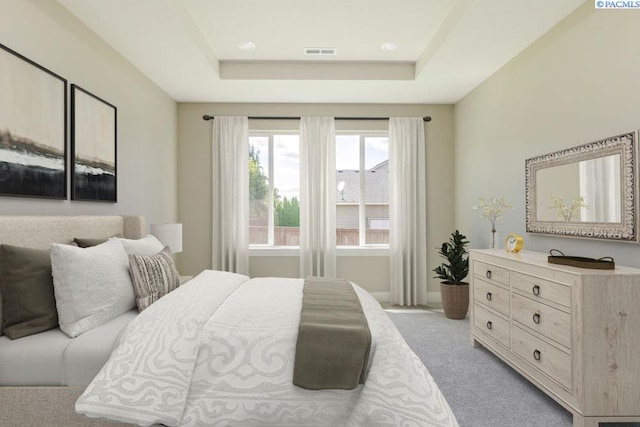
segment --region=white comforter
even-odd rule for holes
[[[353,390],[333,390],[311,391],[292,385],[293,364],[304,280],[276,278],[249,279],[245,276],[215,271],[206,271],[158,301],[142,313],[130,324],[110,359],[76,403],[76,411],[91,417],[100,417],[143,425],[194,426],[458,426],[455,417],[426,368],[410,349],[379,305],[367,292],[356,286],[376,346],[372,353],[370,371],[365,384]]]

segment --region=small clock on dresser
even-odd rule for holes
[[[505,248],[507,252],[511,252],[516,253],[520,251],[523,247],[523,237],[515,233],[511,233],[506,236],[505,243]]]

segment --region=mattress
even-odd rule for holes
[[[116,342],[121,333],[138,314],[138,310],[131,310],[100,326],[84,333],[75,338],[70,338],[57,328],[11,341],[7,336],[0,336],[0,386],[87,386],[107,361]]]

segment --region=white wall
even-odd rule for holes
[[[569,254],[596,257],[613,256],[619,264],[640,267],[640,246],[627,243],[617,243],[525,234],[525,188],[524,163],[527,158],[619,134],[640,127],[640,58],[638,44],[640,37],[640,14],[635,11],[615,10],[594,10],[594,2],[586,2],[580,8],[455,105],[455,178],[456,184],[455,223],[470,239],[474,248],[487,247],[490,226],[472,207],[480,196],[505,195],[515,208],[498,221],[497,228],[502,238],[509,232],[517,232],[525,236],[525,248],[545,252],[553,247]]]
[[[338,116],[432,116],[433,120],[425,126],[427,145],[427,237],[429,256],[425,261],[429,271],[440,263],[436,250],[453,230],[453,105],[339,104],[251,104],[179,103],[178,108],[179,169],[179,217],[183,224],[184,240],[182,259],[182,274],[194,274],[211,266],[211,122],[202,121],[202,115],[296,116],[313,115]],[[341,256],[338,260],[338,275],[354,281],[369,291],[383,294],[389,292],[389,266],[388,257],[373,256],[369,257]],[[297,277],[299,273],[298,257],[251,257],[250,261],[250,275],[255,276],[284,276]],[[269,121],[251,120],[250,127],[256,130],[288,129],[297,130],[299,121]],[[340,122],[336,125],[339,130],[367,130],[388,129],[388,122]],[[435,299],[439,299],[439,282],[435,279],[429,279],[428,290]]]
[[[55,0],[0,0],[0,42],[66,79],[69,85],[74,83],[115,105],[118,110],[117,156],[118,202],[114,204],[6,197],[0,197],[0,215],[22,214],[139,214],[145,216],[148,223],[177,220],[177,103],[166,94],[80,22]]]

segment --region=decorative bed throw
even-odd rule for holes
[[[315,278],[307,278],[304,285],[301,315],[296,347],[293,381],[295,385],[311,390],[330,389],[354,389],[365,381],[371,344],[371,334],[358,297],[350,283],[343,279]]]

